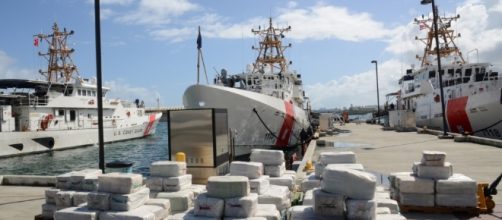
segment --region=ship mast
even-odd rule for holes
[[[47,70],[39,70],[39,73],[45,76],[47,81],[50,83],[66,83],[70,81],[75,71],[78,74],[77,66],[72,63],[71,55],[74,51],[74,49],[67,46],[67,42],[68,36],[73,35],[74,31],[72,30],[68,32],[65,27],[61,32],[58,26],[55,22],[52,28],[53,33],[48,35],[44,34],[38,34],[34,36],[39,39],[45,41],[48,45],[48,53],[43,53],[39,52],[39,56],[44,57],[48,62],[48,66]]]
[[[278,69],[280,71],[277,73],[283,73],[287,71],[287,61],[284,56],[284,52],[286,48],[291,47],[291,44],[284,46],[282,45],[281,38],[284,38],[284,32],[287,32],[291,30],[291,25],[286,28],[274,28],[272,25],[272,18],[269,18],[269,26],[267,29],[261,30],[261,27],[257,30],[252,29],[251,31],[256,35],[258,35],[261,40],[258,47],[252,47],[252,49],[259,50],[258,55],[254,64],[252,73],[261,72],[263,73],[264,68],[269,67],[270,69],[270,73],[274,73],[274,70]]]
[[[455,34],[454,30],[450,29],[452,21],[455,21],[461,17],[458,15],[451,17],[438,17],[438,35],[440,40],[439,47],[439,51],[440,57],[453,57],[453,63],[465,64],[465,61],[463,57],[461,52],[457,46],[454,41],[456,38],[460,37],[460,34]],[[429,33],[427,33],[426,37],[421,38],[417,37],[415,39],[420,41],[426,45],[422,56],[417,55],[416,58],[421,61],[421,66],[427,66],[431,65],[432,59],[431,57],[437,55],[436,48],[432,48],[433,40],[435,35],[435,31],[432,24],[434,18],[425,18],[424,18],[423,14],[421,19],[415,18],[414,24],[418,24],[421,30],[425,29]]]

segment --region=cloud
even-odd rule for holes
[[[291,26],[295,29],[288,36],[288,38],[299,40],[313,40],[336,39],[357,42],[367,40],[381,40],[393,35],[397,30],[386,28],[384,24],[373,20],[370,14],[366,13],[362,13],[350,12],[347,8],[329,5],[318,4],[312,7],[305,9],[296,8],[298,3],[292,1],[288,3],[287,8],[279,9],[279,14],[274,20],[274,25],[279,24],[279,26]],[[151,30],[151,35],[157,40],[164,40],[172,42],[177,42],[191,38],[196,35],[196,28],[199,24],[203,29],[204,36],[214,38],[231,39],[250,38],[254,36],[249,30],[256,28],[260,25],[263,27],[268,26],[268,18],[262,17],[253,17],[239,22],[231,21],[229,19],[213,13],[207,13],[202,16],[194,17],[188,19],[178,27],[160,28],[155,30]]]
[[[160,94],[156,91],[151,88],[137,87],[131,85],[121,78],[116,80],[108,81],[104,82],[105,87],[111,88],[110,89],[106,96],[109,98],[117,98],[133,102],[136,99],[143,100],[146,106],[157,106],[157,98],[161,99],[160,98]]]
[[[320,82],[304,86],[309,95],[314,109],[317,109],[323,107],[341,107],[353,105],[372,105],[377,103],[376,96],[376,78],[374,69],[372,69],[364,72],[351,75],[346,75],[338,79],[334,79],[326,82]],[[398,81],[402,74],[400,70],[404,64],[396,59],[391,59],[379,64],[379,83],[380,105],[383,106],[386,94],[399,90]]]
[[[394,32],[392,29],[386,28],[384,24],[373,20],[369,13],[361,12],[351,12],[346,8],[333,5],[318,4],[308,9],[293,9],[289,8],[282,11],[276,19],[277,23],[282,23],[290,25],[294,27],[295,31],[291,33],[289,37],[300,40],[312,39],[316,40],[331,39],[337,39],[356,42],[367,40],[382,39],[391,36]]]
[[[147,26],[167,24],[170,23],[173,17],[176,17],[188,12],[196,10],[200,7],[199,6],[190,2],[187,0],[140,0],[138,8],[123,15],[119,17],[117,17],[117,21],[128,24],[149,25]]]
[[[3,51],[0,50],[0,79],[34,79],[40,75],[34,73],[36,73],[36,71],[23,68],[19,68],[15,66],[15,60],[12,58],[8,56],[8,54]]]

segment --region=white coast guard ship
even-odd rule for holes
[[[440,41],[439,49],[442,63],[441,72],[445,103],[445,113],[449,132],[468,134],[490,138],[502,139],[502,80],[499,73],[495,71],[490,63],[467,62],[453,40],[461,36],[450,29],[451,23],[459,19],[459,15],[452,17],[444,17],[438,18],[438,33]],[[442,129],[443,125],[440,90],[439,85],[439,72],[437,66],[437,60],[433,59],[438,54],[432,44],[435,34],[431,24],[432,18],[422,18],[415,21],[421,28],[429,31],[426,38],[416,38],[426,44],[423,56],[416,56],[421,62],[421,67],[417,69],[409,69],[407,73],[399,82],[401,86],[397,109],[413,111],[415,116],[416,124],[419,127]]]
[[[281,41],[285,32],[290,31],[290,27],[281,29],[273,28],[271,19],[267,29],[251,30],[261,38],[258,48],[252,47],[260,52],[254,64],[249,65],[246,72],[235,75],[228,75],[225,69],[214,80],[215,85],[204,85],[198,84],[188,87],[183,96],[183,101],[185,109],[198,108],[226,108],[228,113],[228,122],[234,138],[236,156],[248,155],[252,148],[263,148],[286,149],[300,146],[301,138],[309,130],[310,124],[308,115],[309,103],[302,86],[301,75],[288,69],[290,63],[284,56],[284,50],[292,45],[284,46]]]
[[[50,35],[40,34],[36,35],[35,41],[36,45],[41,41],[47,43],[49,48],[46,54],[38,53],[49,61],[48,69],[40,72],[46,79],[42,80],[8,79],[0,79],[0,157],[55,150],[95,144],[98,142],[97,89],[95,80],[82,79],[78,75],[77,69],[69,56],[75,51],[66,45],[67,38],[75,32],[60,31],[56,23]],[[134,103],[130,103],[116,99],[103,99],[104,131],[105,142],[112,142],[144,137],[155,133],[156,126],[162,113],[146,114],[143,106],[138,100]],[[109,88],[103,88],[103,95],[107,92]]]

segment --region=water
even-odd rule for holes
[[[2,159],[0,159],[0,175],[13,174],[38,175],[56,175],[75,170],[79,170],[89,168],[98,168],[99,164],[98,145],[87,147],[47,153]],[[134,162],[133,168],[133,172],[148,175],[149,166],[153,161],[168,160],[168,146],[167,123],[159,123],[155,135],[146,138],[108,144],[105,145],[105,163],[115,160],[125,160]]]

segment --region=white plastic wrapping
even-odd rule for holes
[[[70,176],[70,179],[71,189],[78,190],[83,190],[84,180],[87,179],[97,178],[98,175],[102,174],[102,170],[98,169],[83,169],[85,170],[78,171],[74,173]]]
[[[155,161],[157,162],[153,162],[150,166],[150,175],[152,176],[165,177],[174,177],[182,175],[185,175],[187,170],[187,166],[185,162],[169,161]]]
[[[420,206],[427,207],[431,207],[435,206],[435,195],[433,194],[427,194],[407,193],[402,193],[401,191],[400,196],[400,203],[401,205]]]
[[[248,178],[243,176],[212,176],[208,178],[207,186],[206,184],[208,196],[212,197],[221,198],[230,198],[247,196],[249,194],[250,190]]]
[[[322,152],[320,155],[320,160],[319,158],[320,163],[327,165],[328,164],[336,164],[340,163],[344,164],[351,163],[356,163],[356,157],[354,153],[355,152],[348,151],[344,151],[346,152]]]
[[[428,194],[432,194],[434,193],[435,183],[433,179],[420,178],[413,176],[408,176],[402,175],[404,176],[398,176],[396,179],[398,187],[400,193],[409,193]]]
[[[390,209],[387,207],[377,207],[376,209],[376,213],[377,215],[382,214],[392,214]]]
[[[305,192],[312,189],[317,188],[321,186],[321,179],[315,175],[311,174],[312,175],[307,176],[307,178],[303,180],[301,184],[301,188],[302,192]]]
[[[87,197],[89,192],[75,192],[73,195],[72,207],[73,206],[78,206],[82,204],[87,203]]]
[[[294,206],[289,209],[287,215],[287,219],[290,220],[332,220],[335,218],[331,217],[323,217],[315,214],[314,212],[314,208],[312,206],[308,206],[302,205],[304,206]],[[342,219],[344,218],[339,218]]]
[[[313,193],[314,189],[313,189],[306,191],[304,194],[303,201],[303,205],[312,205],[314,204],[313,197]]]
[[[323,173],[323,181],[321,181],[321,187],[323,191],[344,195],[353,199],[357,199],[368,200],[373,199],[375,194],[376,180],[375,175],[365,172],[351,169],[335,167],[331,167],[328,165],[325,169]]]
[[[71,177],[74,172],[75,174],[75,171],[70,172],[66,173],[56,176],[56,188],[61,189],[70,189],[71,187]]]
[[[146,205],[140,206],[144,209],[149,211],[153,213],[155,217],[155,220],[159,220],[164,219],[168,217],[170,213],[170,209],[166,209],[160,206],[156,205],[148,205],[144,204]]]
[[[142,187],[141,189],[136,192],[129,194],[113,194],[111,195],[110,204],[110,209],[114,211],[128,211],[136,208],[142,205],[149,199],[149,195],[150,191],[148,187]]]
[[[271,185],[285,186],[288,187],[289,190],[294,190],[295,184],[295,177],[290,175],[283,175],[280,177],[271,177],[269,180]]]
[[[321,177],[324,170],[326,166],[339,167],[345,168],[358,170],[360,171],[364,171],[364,167],[362,164],[356,163],[346,163],[328,164],[316,163],[315,168],[315,175],[319,177]]]
[[[388,179],[390,184],[390,188],[394,188],[398,189],[399,188],[397,179],[399,179],[396,177],[405,176],[411,176],[414,174],[411,172],[394,172],[389,174]]]
[[[313,191],[314,201],[314,211],[316,215],[324,216],[337,217],[343,217],[345,212],[345,196],[339,194],[329,193],[324,191],[320,189],[316,189]]]
[[[208,198],[207,193],[203,193],[199,195],[198,195],[194,202],[194,207],[193,211],[196,216],[217,217],[219,217],[223,216],[223,211],[225,206],[225,202],[224,200],[219,198],[209,197]]]
[[[423,151],[422,154],[422,158],[421,162],[425,165],[428,166],[443,166],[445,162],[446,154],[445,152],[435,151]]]
[[[477,192],[477,185],[476,181],[462,174],[454,174],[449,178],[445,180],[437,180],[436,183],[436,192],[439,194],[476,194]]]
[[[49,219],[54,217],[54,213],[55,213],[57,209],[55,204],[50,204],[44,203],[46,204],[42,204],[42,217],[47,218]]]
[[[76,192],[74,191],[60,191],[56,193],[55,202],[55,203],[58,208],[71,207],[73,202],[73,194]]]
[[[193,211],[194,210],[189,210],[191,211],[188,211],[171,215],[170,215],[164,220],[221,220],[221,218],[211,217],[200,216],[196,216]]]
[[[390,193],[388,192],[376,192],[375,194],[375,198],[378,199],[390,199]]]
[[[254,193],[250,193],[248,196],[235,198],[229,198],[225,199],[225,203],[224,214],[225,217],[236,217],[243,218],[252,217],[256,214],[258,202],[258,195]]]
[[[361,200],[347,199],[346,201],[347,213],[347,218],[350,219],[357,219],[374,220],[376,217],[376,212],[377,204],[375,200]]]
[[[156,198],[168,199],[170,200],[171,210],[173,212],[178,212],[185,211],[192,207],[193,205],[194,196],[193,192],[188,190],[183,190],[185,191],[171,192],[162,192],[158,193]]]
[[[156,209],[161,209],[160,207],[154,206],[141,206],[137,208],[132,210],[123,212],[124,211],[111,211],[101,212],[100,211],[98,220],[156,220],[154,210],[152,210],[152,207],[156,207]]]
[[[265,193],[268,189],[270,185],[270,177],[265,175],[258,178],[249,180],[250,190],[251,193],[256,193],[260,195]]]
[[[380,214],[376,216],[376,220],[406,220],[406,217],[402,216],[404,215],[398,214]]]
[[[192,184],[187,190],[192,191],[194,193],[194,197],[196,197],[200,194],[205,193],[203,192],[207,192],[206,187],[205,185],[196,184]]]
[[[87,176],[82,182],[82,190],[87,191],[97,191],[98,189],[98,176]]]
[[[163,191],[163,184],[164,178],[162,177],[149,176],[145,181],[146,186],[151,190],[154,191]]]
[[[283,210],[290,207],[291,206],[290,193],[289,189],[287,187],[283,186],[271,185],[267,191],[263,194],[258,196],[258,200],[259,204],[274,204],[278,210]]]
[[[478,200],[477,199],[477,194],[473,193],[469,194],[436,194],[436,205],[440,206],[457,207],[477,207]]]
[[[264,168],[264,173],[265,175],[269,175],[271,177],[279,177],[283,176],[286,170],[285,162],[281,163],[283,164],[277,165],[265,165]]]
[[[453,168],[450,162],[445,162],[443,166],[427,166],[419,162],[414,164],[416,168],[416,174],[418,177],[438,180],[439,179],[448,179],[453,173]]]
[[[45,190],[45,195],[46,203],[51,204],[55,204],[55,199],[56,195],[60,190],[61,189],[52,188],[50,189]]]
[[[110,197],[111,197],[109,193],[97,192],[89,192],[87,199],[87,207],[88,205],[89,209],[100,210],[105,211],[110,209]]]
[[[188,189],[191,186],[192,182],[192,175],[190,174],[185,174],[187,175],[183,175],[175,177],[168,177],[164,178],[163,183],[163,191],[172,192]]]
[[[250,179],[254,179],[258,178],[263,175],[264,171],[264,168],[262,163],[258,162],[251,162],[235,161],[230,164],[230,175],[237,176],[245,176],[249,178]]]
[[[285,161],[284,158],[284,152],[279,150],[270,150],[256,149],[252,149],[251,155],[250,156],[250,160],[256,162],[260,162],[264,164],[265,165],[280,165]]]
[[[391,213],[391,214],[395,214],[399,213],[399,206],[397,201],[392,199],[376,199],[377,205],[377,207],[385,207],[390,209]]]
[[[143,186],[143,179],[142,175],[138,174],[126,173],[109,173],[98,176],[98,189],[100,192],[104,192],[120,194],[127,194],[132,193],[136,191]]]
[[[98,215],[98,211],[89,210],[88,208],[84,206],[85,207],[71,207],[59,210],[55,212],[54,216],[54,220],[97,220]]]
[[[281,215],[280,213],[275,206],[276,205],[268,204],[258,204],[257,206],[257,210],[255,216],[258,217],[263,217],[267,220],[281,220]]]
[[[145,202],[145,206],[146,205],[158,206],[164,209],[166,209],[170,210],[170,200],[168,199],[150,198]]]

